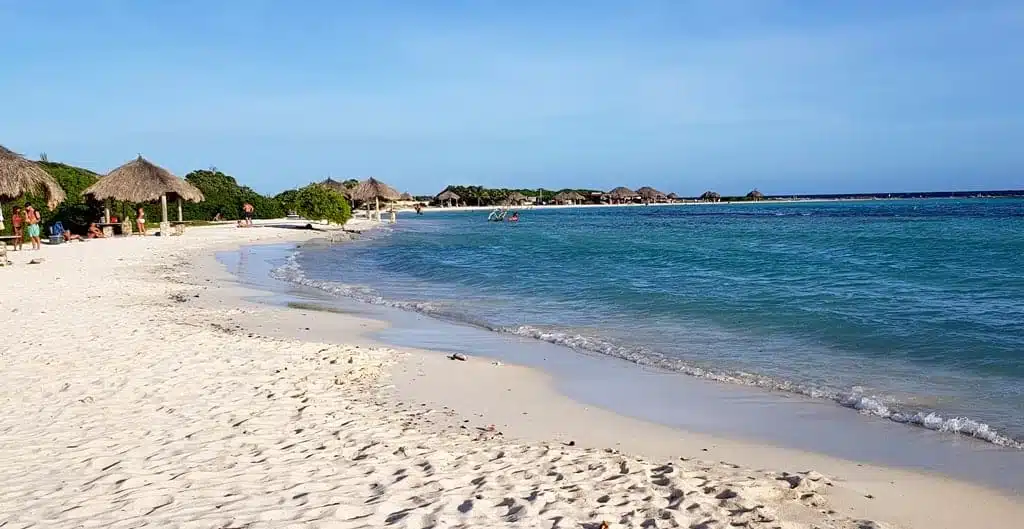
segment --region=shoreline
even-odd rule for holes
[[[498,361],[491,357],[471,354],[465,362],[451,360],[446,352],[392,344],[377,337],[391,325],[357,310],[329,309],[315,301],[309,303],[289,301],[282,312],[300,314],[309,334],[319,341],[353,341],[348,332],[333,329],[339,318],[363,320],[357,342],[366,347],[391,347],[410,354],[392,370],[396,396],[403,401],[421,402],[430,410],[459,414],[458,418],[439,419],[448,428],[458,427],[461,419],[497,425],[503,432],[530,442],[561,442],[598,450],[614,450],[655,460],[721,461],[747,468],[809,469],[829,475],[840,489],[830,489],[837,511],[850,511],[870,517],[897,522],[899,527],[960,527],[980,522],[979,513],[964,509],[972,501],[983,501],[995,508],[993,524],[1007,516],[1024,516],[1019,492],[1000,490],[937,473],[859,462],[803,450],[774,446],[766,443],[691,432],[635,418],[573,399],[558,389],[554,376],[536,368]],[[276,336],[295,336],[271,323],[255,329]],[[451,384],[452,370],[458,370],[460,384]],[[937,498],[947,498],[940,506],[930,503]],[[301,294],[291,293],[288,299],[302,298]],[[963,495],[974,499],[962,502]]]
[[[364,337],[384,324],[354,315],[272,307],[248,300],[268,295],[234,281],[213,253],[252,244],[300,242],[323,234],[293,230],[202,227],[179,238],[145,238],[77,243],[13,258],[17,265],[0,271],[15,288],[0,297],[0,309],[37,321],[61,320],[60,332],[44,324],[16,327],[0,360],[3,376],[0,454],[4,460],[0,523],[13,526],[78,527],[85,523],[121,528],[170,525],[196,527],[497,526],[516,522],[530,526],[571,527],[608,521],[611,527],[673,526],[900,527],[1010,526],[1024,515],[1020,500],[980,487],[934,476],[877,468],[877,475],[830,477],[808,471],[817,459],[787,459],[796,453],[742,443],[697,448],[709,438],[649,425],[578,405],[559,395],[538,373],[508,365],[498,367],[477,358],[457,363],[435,353],[381,347]],[[722,459],[764,458],[764,465],[721,463]],[[695,443],[693,457],[680,452],[684,442]],[[557,438],[573,434],[576,446],[565,446]],[[506,436],[487,426],[509,423]],[[28,258],[46,256],[40,265],[26,265]],[[604,451],[617,438],[624,449]],[[459,384],[451,384],[453,369],[460,369]]]
[[[817,385],[813,382],[796,382],[785,378],[760,375],[753,371],[738,374],[709,365],[634,358],[620,352],[628,347],[592,339],[600,334],[582,335],[542,326],[506,327],[492,325],[484,321],[438,313],[430,309],[430,303],[410,302],[399,295],[386,298],[376,294],[368,295],[355,294],[347,287],[337,290],[330,280],[323,281],[307,278],[301,270],[289,266],[288,278],[276,278],[316,290],[330,292],[348,300],[425,316],[438,321],[526,339],[529,343],[542,342],[570,350],[576,354],[621,360],[636,369],[655,370],[670,375],[677,375],[736,388],[751,389],[764,394],[781,394],[793,401],[808,400],[812,403],[826,403],[853,415],[866,415],[902,428],[932,433],[947,438],[940,441],[967,445],[977,442],[982,444],[981,451],[988,448],[1022,450],[1021,442],[1013,430],[1005,431],[996,423],[986,422],[969,413],[965,414],[935,407],[904,405],[901,401],[887,402],[884,396],[837,386]],[[929,458],[909,453],[912,463],[894,463],[891,457],[887,460],[869,460],[874,463],[930,468],[937,464],[921,463]],[[975,481],[980,474],[1002,475],[989,471],[995,463],[986,460],[978,472],[964,472],[962,468],[957,477],[962,478],[969,473]],[[1024,490],[1023,480],[1001,480],[995,485],[1016,491]],[[823,451],[791,437],[780,443],[796,448]],[[865,458],[854,447],[838,453],[826,452],[844,458]],[[955,456],[939,449],[928,452],[936,460]],[[611,406],[620,413],[638,417],[636,407],[632,410]],[[673,425],[671,418],[643,416],[649,420]],[[572,397],[597,404],[603,401],[580,395],[578,391]],[[821,418],[820,413],[805,406],[802,412]],[[550,366],[535,363],[530,366],[550,372]],[[728,431],[727,436],[745,435],[750,432]],[[922,442],[930,444],[937,440],[922,435]],[[397,344],[411,346],[418,344],[401,339]],[[829,435],[819,429],[811,435]],[[463,353],[476,354],[473,350],[459,349]],[[881,427],[878,436],[886,435],[885,427]],[[777,436],[764,441],[779,443]],[[446,347],[458,347],[457,342],[451,342]],[[682,425],[692,430],[693,425]]]

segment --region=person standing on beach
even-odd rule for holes
[[[40,250],[41,248],[40,234],[41,230],[40,226],[41,218],[40,214],[30,204],[25,207],[25,222],[27,226],[26,232],[31,241],[31,246],[33,250]]]
[[[243,214],[245,221],[245,225],[250,227],[253,225],[252,220],[253,218],[254,206],[247,202],[243,204]]]
[[[14,239],[13,244],[15,252],[22,250],[24,238],[24,215],[20,206],[14,206],[12,209],[12,218],[11,220]]]
[[[137,211],[136,226],[139,233],[146,235],[145,219],[145,215],[144,208],[139,207]]]

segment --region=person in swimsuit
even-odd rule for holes
[[[243,204],[243,214],[245,221],[245,226],[252,226],[252,222],[254,210],[254,207],[249,203],[247,202]]]
[[[146,235],[145,219],[145,215],[144,208],[139,207],[137,211],[136,226],[139,233]]]
[[[24,214],[20,206],[14,206],[12,209],[12,218],[11,220],[14,239],[13,244],[15,251],[19,251],[23,248],[24,234]]]
[[[31,241],[31,246],[33,250],[41,250],[40,231],[41,216],[30,204],[25,206],[25,223],[27,224],[26,233]]]
[[[104,238],[105,236],[100,228],[95,223],[91,223],[88,229],[87,234],[88,238],[92,239],[93,238]]]

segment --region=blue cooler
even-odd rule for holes
[[[61,222],[58,221],[51,226],[50,229],[49,244],[53,245],[56,244],[62,244],[64,241],[63,233],[64,235],[65,230]]]

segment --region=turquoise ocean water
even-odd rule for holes
[[[820,398],[880,419],[971,436],[1007,447],[1024,448],[1024,199],[932,200],[524,210],[519,223],[485,223],[487,212],[446,212],[401,216],[398,224],[352,244],[304,247],[274,273],[277,277],[371,303],[389,305],[505,333],[511,333],[694,376]]]

